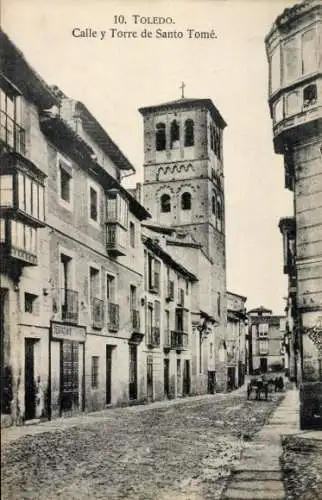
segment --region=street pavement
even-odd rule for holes
[[[299,402],[297,390],[289,390],[281,403],[276,409],[265,426],[258,432],[253,441],[246,446],[242,453],[240,462],[233,467],[233,473],[227,482],[222,496],[222,500],[258,500],[289,500],[293,499],[310,500],[322,500],[322,431],[299,431]]]
[[[4,429],[2,436],[2,465],[1,470],[3,499],[50,500],[114,499],[141,500],[215,500],[220,498],[232,468],[238,464],[243,449],[268,420],[281,397],[279,394],[272,394],[269,401],[247,401],[245,392],[240,390],[229,394],[187,398],[183,400],[157,403],[139,407],[117,408],[69,419],[63,419],[34,426],[17,429]]]

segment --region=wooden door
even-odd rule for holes
[[[266,373],[267,371],[267,358],[260,358],[260,369],[261,373]]]
[[[183,382],[183,395],[188,395],[190,392],[190,364],[189,360],[185,360],[184,363]]]
[[[25,341],[25,420],[30,420],[35,418],[36,391],[35,385],[34,362],[34,349],[35,339],[26,338]]]
[[[164,359],[164,393],[166,397],[169,397],[169,391],[170,387],[169,380],[169,359]]]
[[[106,404],[110,404],[111,403],[112,389],[112,347],[107,345],[106,348]]]
[[[130,357],[129,376],[130,374],[129,383],[129,396],[131,400],[137,399],[137,345],[130,345]]]
[[[152,355],[148,355],[147,358],[147,397],[148,401],[153,401],[153,359]]]
[[[67,341],[68,340],[62,342],[61,347],[61,412],[71,412],[79,410],[79,346],[77,342]]]

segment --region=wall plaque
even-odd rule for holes
[[[79,342],[84,342],[86,339],[86,328],[81,326],[69,325],[59,323],[55,323],[51,322],[51,338],[54,340],[69,340]]]

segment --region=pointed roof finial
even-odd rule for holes
[[[184,89],[186,86],[186,85],[182,80],[181,86],[180,84],[181,93],[181,97],[183,100],[184,96]]]

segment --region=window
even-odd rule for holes
[[[37,314],[36,306],[37,298],[38,298],[37,295],[36,295],[29,293],[25,293],[24,296],[24,311],[27,313],[33,314]]]
[[[130,288],[130,310],[136,310],[137,308],[137,287],[133,285],[131,285]]]
[[[68,203],[70,203],[70,185],[71,177],[65,170],[61,168],[60,171],[60,186],[61,190],[60,193],[61,199],[67,202]]]
[[[148,257],[148,288],[150,291],[159,292],[160,286],[160,271],[161,265],[159,261],[153,258],[153,256],[149,254]]]
[[[175,325],[176,331],[183,332],[184,332],[184,313],[183,309],[180,308],[175,310]]]
[[[289,83],[293,81],[300,76],[301,72],[301,59],[299,41],[297,37],[293,37],[285,42],[283,50],[283,60],[284,58],[283,66],[283,70],[284,84]]]
[[[316,58],[317,53],[316,40],[316,33],[315,29],[310,29],[302,35],[302,74],[306,74],[314,72],[318,69],[317,64],[317,56]]]
[[[12,207],[13,205],[13,176],[11,175],[1,175],[0,178],[0,202],[1,206]]]
[[[70,164],[66,161],[61,160],[60,158],[59,163],[59,187],[60,199],[64,204],[71,205],[72,203],[72,169]]]
[[[99,387],[99,356],[92,356],[92,360],[91,379],[91,385],[93,389],[95,389]]]
[[[19,172],[18,175],[18,207],[22,210],[36,218],[43,221],[44,219],[44,186],[35,180],[30,178],[25,173]]]
[[[216,201],[216,197],[214,194],[212,197],[212,211],[213,215],[216,215],[216,208],[217,204]]]
[[[69,299],[70,292],[73,288],[72,283],[73,279],[72,270],[72,258],[69,256],[61,253],[60,258],[60,277],[62,297],[62,304],[67,306],[67,303]]]
[[[29,253],[36,254],[37,252],[37,230],[34,228],[24,224],[18,221],[12,220],[11,223],[11,241],[12,247],[23,250]]]
[[[315,105],[317,101],[317,88],[315,84],[312,84],[303,89],[303,99],[304,107],[309,107],[307,106]]]
[[[220,318],[221,314],[221,296],[220,292],[217,292],[217,314]]]
[[[180,130],[178,122],[175,120],[173,120],[170,127],[170,145],[171,149],[178,149],[180,146]]]
[[[159,301],[155,301],[154,304],[154,326],[159,329],[160,327],[160,303]]]
[[[192,119],[188,119],[185,121],[185,125],[184,146],[186,147],[193,146],[194,144],[194,123]]]
[[[268,341],[266,340],[260,340],[259,343],[259,354],[267,354],[268,352]]]
[[[279,99],[278,99],[274,105],[273,110],[273,118],[274,118],[276,122],[278,122],[282,120],[284,116],[283,101],[283,99],[281,98]]]
[[[5,219],[0,218],[0,243],[4,243],[6,240],[6,223]]]
[[[22,112],[21,111],[22,102],[21,98],[17,96],[4,91],[5,90],[0,89],[0,138],[11,148],[23,154],[25,153],[25,132],[20,125],[21,125]]]
[[[211,148],[219,159],[221,158],[221,137],[220,130],[212,123],[211,122],[210,129],[210,144]]]
[[[106,277],[106,299],[113,302],[115,298],[115,277],[111,275],[107,274]]]
[[[261,337],[266,337],[268,335],[268,331],[269,327],[268,323],[259,323],[258,328],[258,336]]]
[[[166,149],[166,135],[165,124],[163,123],[158,123],[156,126],[156,150],[158,151],[162,151]]]
[[[167,213],[171,212],[171,200],[169,195],[167,194],[163,194],[161,197],[160,201],[161,203],[161,212],[163,213]]]
[[[135,224],[132,222],[131,221],[129,226],[130,240],[130,245],[133,249],[135,246]]]
[[[96,190],[94,188],[90,187],[90,219],[96,222],[98,222],[98,194]]]
[[[94,298],[98,298],[101,296],[100,289],[100,273],[99,269],[92,267],[89,268],[90,280],[90,298],[91,302]]]
[[[290,116],[297,113],[301,111],[301,106],[300,93],[297,91],[292,91],[287,95],[286,100],[286,112],[287,116]]]
[[[220,198],[217,198],[217,227],[218,231],[222,231],[222,206]]]
[[[188,192],[184,192],[181,197],[181,209],[184,210],[190,210],[191,208],[191,194]]]
[[[270,71],[270,83],[271,91],[272,93],[280,87],[281,83],[281,69],[280,52],[280,48],[278,47],[272,54],[271,58]]]

